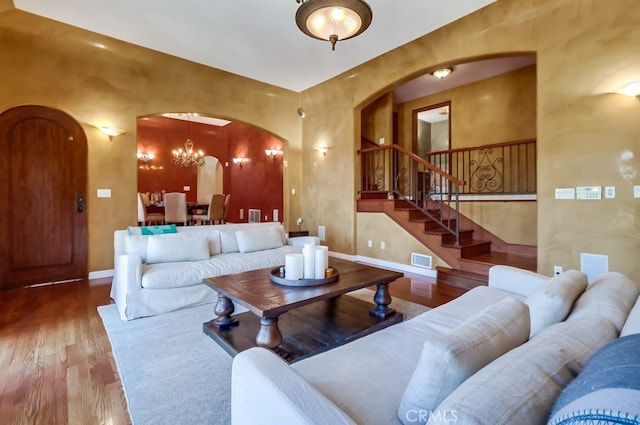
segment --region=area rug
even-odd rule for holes
[[[111,343],[118,370],[120,375],[133,425],[201,425],[230,425],[230,390],[232,358],[210,338],[203,333],[201,324],[214,318],[213,304],[209,304],[151,317],[127,321],[120,320],[115,305],[102,306],[98,309]],[[394,299],[390,306],[405,315],[405,320],[429,309],[403,300]],[[373,291],[364,289],[348,294],[372,302]]]

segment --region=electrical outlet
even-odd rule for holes
[[[554,276],[557,275],[561,274],[563,271],[563,270],[562,266],[555,265],[553,269],[554,275]]]
[[[372,240],[368,240],[367,245],[369,248],[372,248],[373,244]]]
[[[380,247],[383,251],[386,247],[385,242],[381,242]]]

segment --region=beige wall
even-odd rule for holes
[[[539,270],[550,274],[553,263],[578,269],[580,251],[609,255],[609,269],[621,271],[640,282],[640,266],[635,259],[640,248],[639,202],[632,198],[632,185],[640,184],[638,146],[640,101],[608,93],[625,82],[640,79],[640,31],[640,11],[635,0],[500,0],[482,10],[315,87],[298,94],[211,69],[15,11],[0,13],[1,110],[24,103],[44,104],[67,111],[84,125],[89,141],[90,191],[90,271],[111,268],[112,231],[135,221],[135,118],[139,115],[170,111],[196,111],[243,121],[272,132],[287,142],[285,177],[285,211],[289,213],[288,224],[301,215],[312,232],[319,224],[327,226],[327,241],[333,252],[356,253],[358,249],[355,190],[360,124],[359,109],[386,92],[395,85],[443,65],[508,53],[536,52],[538,60],[537,68],[538,210],[538,248]],[[617,199],[597,201],[555,201],[554,188],[581,185],[614,185],[617,189]],[[129,131],[111,143],[90,126],[106,122]],[[111,187],[114,198],[97,201],[95,188]],[[324,157],[313,147],[328,144],[332,149]],[[295,112],[301,106],[307,117],[300,121]],[[104,43],[107,49],[97,49],[93,43]]]
[[[471,218],[477,223],[507,243],[514,244],[537,246],[537,203],[534,201],[512,201],[506,202],[492,201],[490,202],[460,202],[460,212],[465,216]]]
[[[449,265],[407,232],[384,213],[357,213],[357,231],[359,236],[357,244],[357,249],[358,255],[403,264],[410,264],[411,257],[411,253],[415,253],[427,255],[432,257],[432,266],[431,270],[435,271],[437,266],[449,267]],[[368,247],[368,240],[372,240],[372,247]],[[381,249],[381,242],[384,242],[385,248]]]
[[[197,112],[244,122],[263,128],[285,141],[285,194],[293,184],[301,194],[299,167],[301,124],[296,112],[299,94],[155,52],[15,10],[0,13],[0,111],[22,104],[38,104],[64,110],[82,124],[88,139],[88,179],[89,271],[112,269],[113,265],[113,231],[136,223],[136,120],[138,116],[166,112]],[[292,225],[300,212],[299,197],[285,197],[285,220]],[[124,129],[128,132],[110,141],[94,126],[109,125]],[[97,188],[111,188],[112,197],[97,199]]]
[[[341,182],[355,181],[353,171],[357,164],[354,132],[359,126],[357,110],[397,84],[436,68],[492,55],[529,52],[537,54],[537,128],[522,132],[524,137],[536,133],[538,141],[538,270],[551,275],[554,263],[566,268],[579,268],[579,252],[586,252],[609,255],[609,269],[623,272],[640,282],[640,267],[635,259],[640,248],[639,202],[632,198],[632,184],[640,184],[636,171],[640,163],[637,140],[640,129],[640,101],[608,93],[628,81],[640,79],[640,50],[636,48],[640,40],[640,9],[634,0],[603,1],[599,0],[500,0],[478,12],[373,60],[304,93],[309,118],[303,125],[303,152],[321,138],[331,140],[336,147],[322,166],[305,176],[305,186],[311,188],[303,203],[312,224],[336,220],[330,243],[336,251],[357,252],[357,240],[354,236],[355,206],[349,202],[339,203],[356,197],[352,186]],[[591,201],[554,201],[554,188],[581,185],[613,185],[617,187],[617,198],[613,200]],[[515,139],[520,135],[488,133],[468,136],[455,130],[455,124],[452,136],[455,145],[476,144],[476,140]],[[327,196],[310,196],[329,182],[330,192]],[[310,169],[315,161],[310,157],[303,157],[303,168]]]
[[[410,150],[413,137],[412,127],[413,111],[451,100],[451,148],[470,147],[532,138],[536,138],[536,66],[532,65],[524,68],[509,72],[490,78],[403,103],[396,106],[402,124],[400,130],[404,146]]]

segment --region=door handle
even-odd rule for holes
[[[84,198],[83,194],[78,194],[77,197],[77,211],[78,213],[82,213],[84,210]]]

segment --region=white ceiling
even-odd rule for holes
[[[373,11],[373,21],[368,30],[358,37],[338,43],[335,51],[331,51],[330,44],[304,35],[295,25],[295,15],[298,5],[295,0],[134,0],[14,0],[15,6],[19,9],[199,63],[295,91],[301,91],[318,84],[371,59],[430,32],[491,3],[496,0],[367,0]]]

